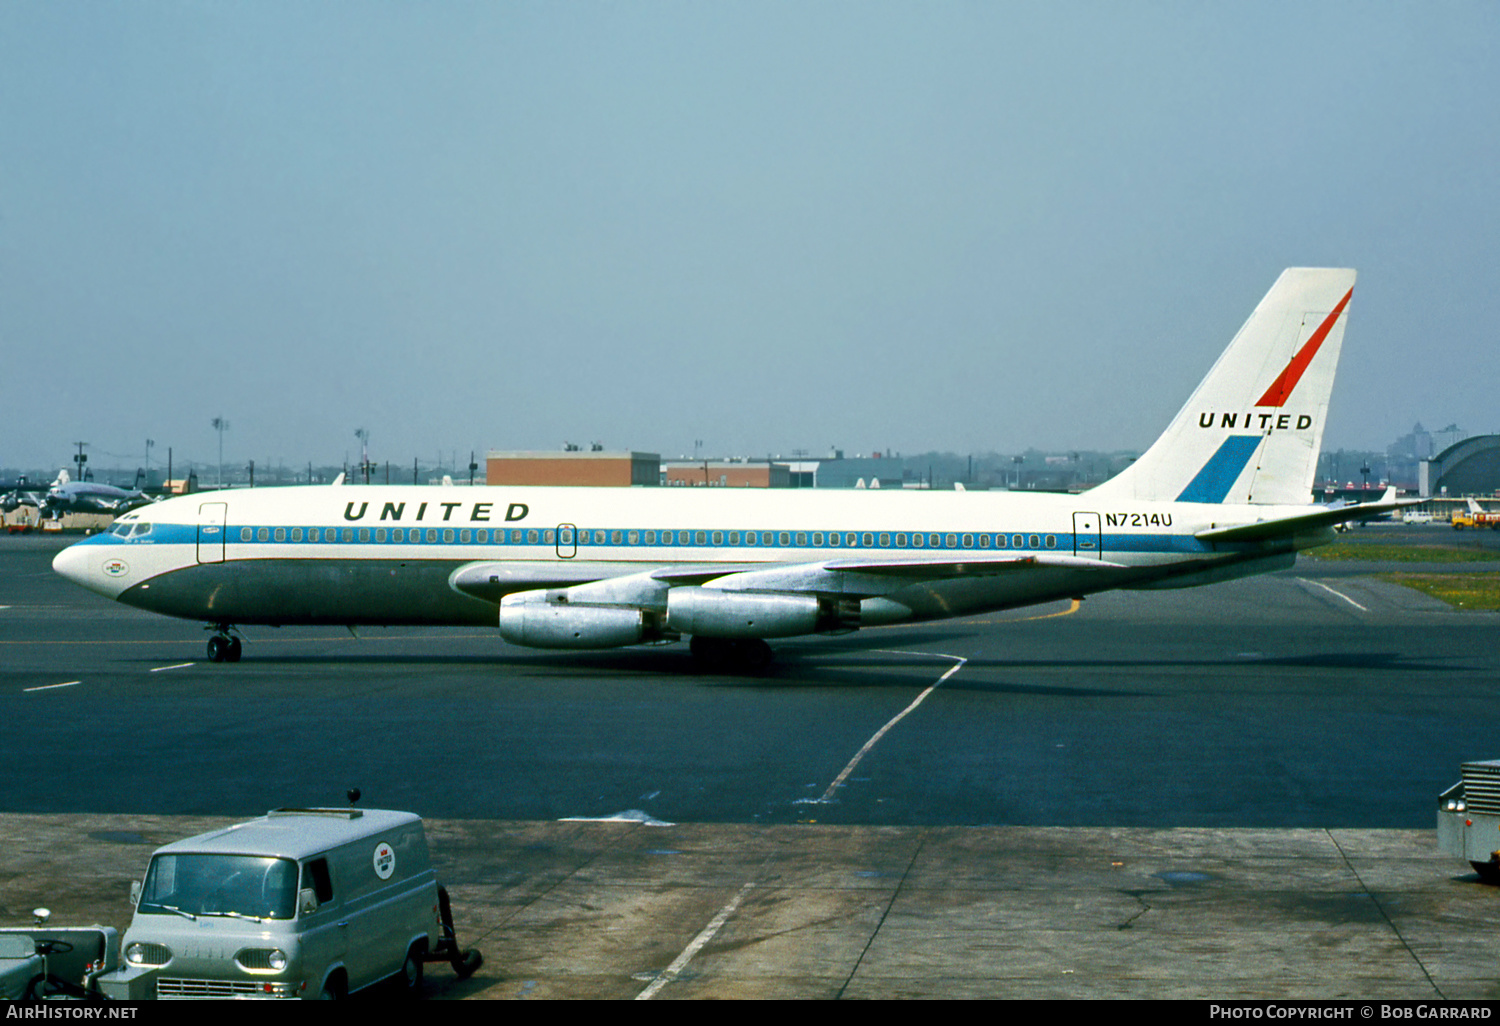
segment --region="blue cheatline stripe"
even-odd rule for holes
[[[1261,435],[1239,435],[1227,437],[1218,449],[1178,497],[1177,502],[1222,503],[1233,485],[1259,446]]]

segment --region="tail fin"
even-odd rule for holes
[[[1125,471],[1087,493],[1097,498],[1211,503],[1308,505],[1355,276],[1354,270],[1291,268],[1283,272],[1163,435]]]

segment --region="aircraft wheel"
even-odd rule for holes
[[[690,641],[690,652],[707,669],[715,670],[722,669],[761,670],[771,662],[773,654],[769,645],[763,639],[730,639],[695,636]]]
[[[225,657],[226,661],[231,662],[239,662],[242,654],[242,645],[241,640],[237,637],[230,637],[228,640],[228,645]]]
[[[764,668],[772,661],[773,653],[769,645],[762,639],[750,639],[734,643],[731,651],[736,666],[750,670],[759,670]]]
[[[231,643],[232,639],[216,635],[208,640],[207,647],[207,657],[210,662],[218,663],[223,662],[230,658]]]

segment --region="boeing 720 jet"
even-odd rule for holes
[[[239,660],[238,625],[470,625],[497,628],[508,643],[546,649],[599,649],[683,639],[705,661],[756,667],[771,658],[767,640],[964,616],[1112,590],[1194,587],[1290,567],[1298,551],[1330,541],[1334,525],[1391,511],[1396,499],[1340,508],[1311,504],[1313,480],[1355,277],[1349,269],[1289,269],[1282,274],[1162,436],[1124,472],[1083,494],[882,490],[848,491],[631,488],[326,486],[221,492],[173,498],[120,517],[111,531],[67,547],[53,561],[56,571],[96,592],[135,607],[210,624],[209,660]]]

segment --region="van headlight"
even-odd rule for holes
[[[157,966],[164,965],[171,960],[171,952],[166,946],[158,943],[151,943],[133,942],[126,947],[125,954],[126,959],[130,964],[140,966]]]
[[[280,972],[286,969],[288,962],[287,955],[279,949],[269,949],[247,948],[239,951],[235,956],[235,960],[242,968],[252,971],[265,971]]]

